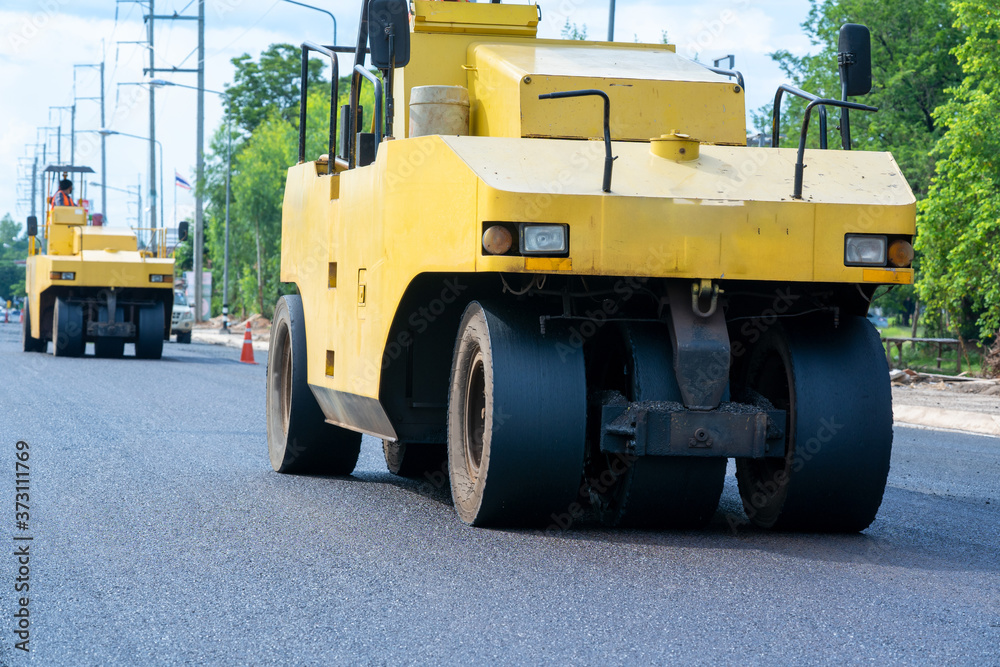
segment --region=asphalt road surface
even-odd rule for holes
[[[18,325],[0,325],[0,541],[0,663],[46,665],[151,664],[644,664],[905,663],[1000,664],[1000,439],[897,427],[889,487],[877,521],[863,534],[848,536],[771,534],[744,525],[731,467],[720,511],[706,531],[660,533],[605,529],[583,523],[562,531],[472,529],[458,522],[445,485],[400,480],[386,472],[379,442],[366,437],[358,470],[351,478],[287,477],[271,471],[266,452],[263,367],[237,363],[238,349],[168,343],[162,361],[69,359],[20,352]],[[15,649],[20,593],[13,592],[19,566],[11,545],[28,532],[30,541],[30,653]],[[27,531],[16,530],[13,503],[16,444],[20,438],[30,444],[30,524]]]

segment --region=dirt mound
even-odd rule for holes
[[[1000,378],[1000,332],[999,332],[993,345],[984,356],[982,368],[984,376],[989,377]]]

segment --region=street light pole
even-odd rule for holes
[[[333,22],[333,46],[337,46],[337,22],[335,16],[330,12],[324,9],[293,0],[284,0],[285,2],[307,8],[327,14]]]
[[[224,265],[223,270],[223,320],[222,329],[225,333],[229,331],[228,312],[228,273],[230,228],[229,224],[230,218],[230,190],[231,168],[231,124],[229,115],[227,112],[227,163],[226,186],[225,217]]]
[[[195,281],[195,322],[202,322],[203,282],[203,213],[204,151],[204,98],[205,76],[205,0],[198,0],[198,52],[197,95],[196,198],[194,252],[193,264]]]
[[[222,307],[223,321],[221,329],[225,332],[229,332],[228,309],[228,276],[230,225],[231,169],[231,116],[227,107],[226,114],[227,153],[226,190],[224,259],[223,274],[223,302]],[[151,87],[171,86],[197,90],[212,93],[224,97],[225,92],[204,88],[198,89],[193,86],[185,85],[162,79],[152,79],[148,82]]]

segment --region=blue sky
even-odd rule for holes
[[[106,61],[106,127],[145,138],[149,132],[148,97],[144,88],[130,84],[142,81],[148,54],[143,46],[127,43],[145,39],[144,5],[108,0],[0,0],[0,89],[7,92],[0,99],[0,215],[10,211],[20,223],[30,211],[27,202],[18,203],[18,178],[28,172],[37,141],[46,137],[36,128],[63,123],[63,162],[68,162],[70,114],[67,110],[49,109],[73,104],[74,78],[77,98],[95,97],[99,91],[98,69],[73,67]],[[800,26],[810,7],[805,0],[779,0],[765,3],[748,0],[720,0],[649,2],[617,1],[616,40],[657,42],[665,30],[680,54],[705,61],[735,53],[738,67],[746,74],[748,108],[755,108],[767,102],[783,77],[767,54],[782,48],[801,55],[812,48]],[[325,15],[276,0],[206,0],[206,87],[220,91],[232,78],[230,59],[243,53],[257,54],[271,43],[330,42],[332,23]],[[195,91],[175,88],[157,91],[157,137],[163,144],[164,217],[168,225],[193,213],[193,196],[180,190],[174,210],[174,170],[193,181],[195,157]],[[143,189],[143,208],[147,207],[148,142],[113,135],[107,139],[108,185],[107,215],[111,225],[136,224],[136,196],[120,190]],[[587,29],[590,40],[607,37],[608,0],[541,0],[543,15],[540,35],[556,38],[567,20]],[[160,21],[154,36],[157,66],[195,67],[196,22]],[[100,170],[99,140],[92,131],[100,127],[99,106],[94,100],[77,100],[77,162]],[[349,43],[355,35],[361,4],[356,0],[307,0],[337,16],[339,43]],[[197,3],[187,0],[156,0],[156,14],[197,14]],[[215,94],[206,94],[206,142],[222,118],[222,108]],[[158,75],[181,84],[196,85],[194,74]],[[56,133],[51,131],[47,149],[49,163],[55,163]],[[88,192],[91,200],[100,200],[97,187]]]

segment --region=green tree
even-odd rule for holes
[[[923,276],[919,285],[921,297],[931,306],[948,312],[953,331],[961,331],[964,325],[978,324],[979,335],[984,338],[996,333],[1000,323],[1000,188],[1000,24],[1000,13],[994,0],[956,0],[952,5],[956,15],[955,22],[968,36],[955,52],[964,74],[962,82],[950,90],[953,97],[934,112],[935,123],[948,127],[935,149],[936,171],[927,199],[921,202],[917,246],[923,258]]]
[[[587,40],[587,28],[586,24],[579,28],[575,22],[571,24],[568,18],[567,18],[561,32],[562,38],[566,40]]]
[[[20,225],[7,212],[0,221],[0,300],[4,301],[4,307],[7,300],[13,297],[21,297],[25,295],[25,267],[14,263],[26,259],[28,246],[27,238],[21,235],[22,230]]]
[[[236,126],[249,136],[264,120],[276,113],[286,120],[293,121],[297,116],[300,93],[301,71],[301,49],[289,44],[271,44],[255,62],[248,53],[232,59],[235,70],[233,84],[226,87],[224,104]],[[323,62],[316,59],[309,59],[309,88],[322,81]]]
[[[855,148],[892,152],[917,196],[922,198],[929,188],[935,160],[929,149],[944,133],[933,111],[947,100],[946,89],[961,82],[961,70],[952,51],[963,40],[964,28],[954,26],[954,17],[947,0],[901,0],[894,2],[879,0],[811,0],[810,12],[802,27],[819,50],[815,54],[797,57],[784,50],[771,54],[795,86],[823,97],[839,99],[841,95],[837,58],[839,30],[844,23],[859,23],[869,26],[872,36],[873,90],[869,95],[855,100],[880,108],[877,113],[853,112],[850,117],[853,141]],[[788,112],[783,111],[781,135],[789,137],[785,145],[797,142],[805,105],[803,101],[791,98]],[[754,116],[754,123],[759,130],[770,133],[771,107],[764,107]],[[840,112],[830,108],[829,145],[840,145],[837,118]],[[817,129],[812,129],[814,147]]]

